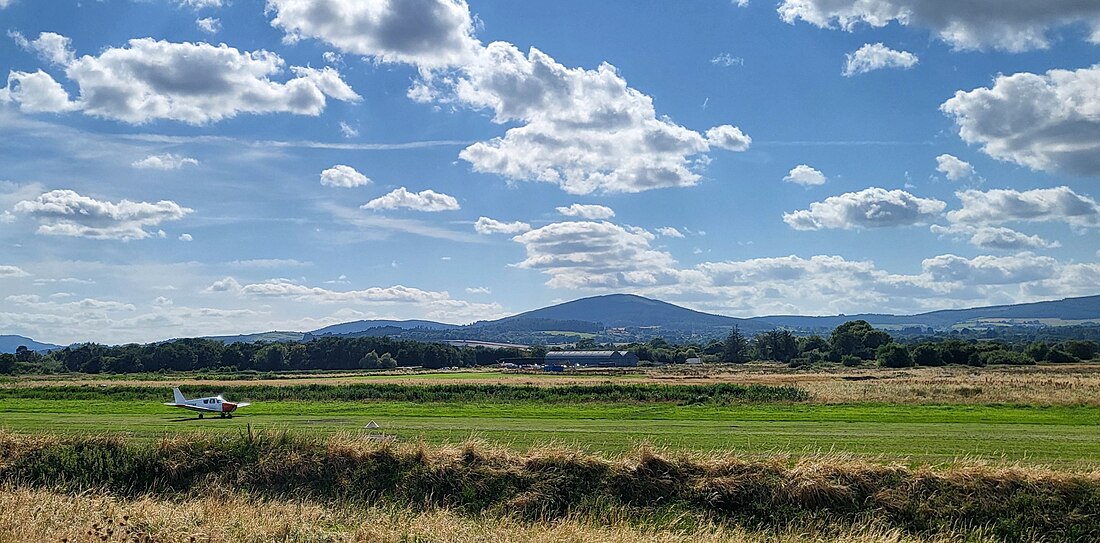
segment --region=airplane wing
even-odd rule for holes
[[[187,409],[195,411],[204,412],[220,412],[220,410],[210,408],[187,404],[183,404],[168,402],[163,405],[169,406]]]
[[[249,402],[239,402],[241,403],[236,403],[236,404],[238,408],[243,407],[245,407],[251,405],[251,403]]]

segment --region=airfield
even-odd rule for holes
[[[668,452],[735,454],[745,458],[841,456],[874,462],[919,465],[946,465],[962,461],[1004,465],[1046,466],[1069,471],[1090,471],[1100,466],[1100,380],[1091,364],[998,368],[925,368],[901,370],[846,368],[797,372],[771,363],[697,368],[609,370],[559,374],[460,370],[425,372],[298,374],[196,374],[114,376],[42,376],[0,380],[0,430],[17,434],[108,435],[148,440],[187,434],[238,435],[247,431],[270,431],[312,436],[368,437],[431,445],[458,444],[472,440],[522,452],[552,446],[614,456],[649,447]],[[805,399],[794,401],[619,401],[609,400],[557,401],[473,399],[451,396],[444,400],[325,400],[326,395],[350,386],[387,385],[394,389],[462,385],[489,387],[580,387],[613,384],[645,388],[669,385],[712,385],[718,383],[791,387],[806,392]],[[164,406],[176,384],[188,394],[224,393],[227,399],[254,402],[231,419],[197,418],[194,414]],[[278,392],[306,386],[314,399],[297,399]],[[372,419],[381,427],[377,431],[363,428]]]

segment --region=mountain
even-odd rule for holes
[[[458,325],[448,324],[424,320],[362,320],[328,326],[311,332],[313,336],[330,335],[345,335],[354,334],[377,328],[385,328],[405,330],[417,329],[438,330],[444,330],[458,328]]]
[[[42,352],[61,348],[61,346],[52,344],[42,343],[26,337],[14,335],[0,335],[0,353],[15,353],[17,348],[21,346],[25,346],[32,351]]]
[[[1026,321],[1038,321],[1045,324],[1070,324],[1100,320],[1100,295],[1050,301],[960,309],[941,310],[911,315],[863,314],[828,316],[767,316],[753,319],[783,327],[807,330],[817,330],[832,329],[849,320],[865,320],[877,327],[896,327],[917,326],[938,329],[946,329],[958,326],[975,326],[994,324],[1022,324]]]
[[[307,335],[306,333],[289,331],[271,331],[259,333],[225,336],[208,336],[201,338],[217,341],[221,341],[227,344],[240,343],[251,343],[260,341],[267,342],[295,342],[302,341]]]
[[[727,329],[736,325],[746,332],[753,333],[760,330],[774,328],[772,324],[760,320],[742,319],[696,311],[665,302],[629,294],[614,294],[584,298],[530,311],[495,321],[481,321],[471,326],[499,325],[513,321],[540,319],[555,321],[583,321],[602,324],[610,328],[632,328],[655,327],[666,329],[703,331],[708,329],[721,328]]]

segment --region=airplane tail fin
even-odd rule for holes
[[[178,387],[173,388],[174,399],[175,403],[180,404],[186,403],[186,399]]]

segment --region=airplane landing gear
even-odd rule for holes
[[[226,418],[227,414],[223,412],[219,414],[221,418]]]
[[[199,413],[198,416],[199,419],[203,419],[203,414],[201,413]]]

